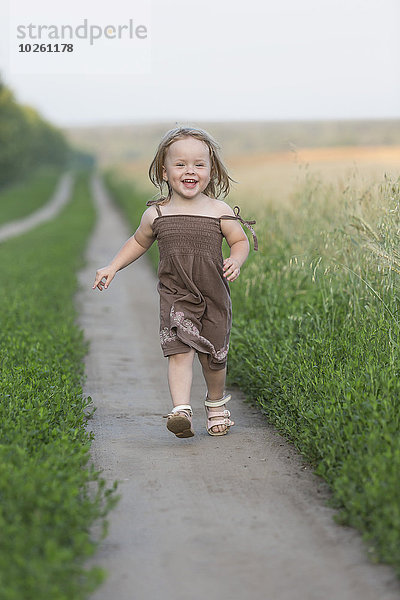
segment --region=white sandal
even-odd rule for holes
[[[185,438],[194,436],[194,432],[192,428],[192,417],[193,413],[192,409],[190,405],[179,405],[174,407],[170,413],[166,415],[163,415],[163,418],[167,418],[167,429],[175,434],[178,438]]]
[[[207,418],[207,430],[210,435],[215,436],[219,436],[224,435],[228,433],[230,427],[234,425],[233,421],[229,419],[230,415],[230,411],[226,409],[222,411],[209,411],[207,407],[216,407],[221,406],[225,404],[231,399],[231,395],[229,394],[224,395],[222,399],[214,401],[209,400],[207,393],[204,401]],[[212,431],[212,428],[218,425],[226,425],[225,429],[222,431]]]

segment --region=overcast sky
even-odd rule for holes
[[[113,0],[110,5],[101,7],[93,0],[71,0],[62,7],[53,0],[10,0],[9,8],[3,1],[0,36],[0,71],[5,81],[14,91],[19,101],[33,105],[47,118],[60,125],[118,123],[146,120],[197,121],[251,119],[315,119],[400,117],[400,45],[398,31],[400,20],[400,1],[395,0],[249,0],[237,4],[229,0],[203,0],[199,3],[176,0]],[[102,39],[90,45],[88,40],[74,40],[74,54],[64,56],[17,53],[18,44],[36,40],[17,39],[16,24],[82,24],[84,19],[99,26],[125,24],[131,19],[134,26],[141,24],[147,27],[147,39]],[[53,60],[53,72],[47,72],[46,60]],[[44,42],[70,41],[45,38]]]

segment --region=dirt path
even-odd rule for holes
[[[10,222],[0,226],[0,243],[8,239],[23,234],[37,226],[54,218],[61,210],[71,197],[71,193],[73,181],[73,177],[71,173],[67,173],[62,175],[57,185],[56,189],[48,203],[41,208],[24,218]]]
[[[91,351],[87,358],[86,394],[91,395],[97,410],[91,424],[96,436],[92,453],[95,463],[110,483],[119,479],[122,498],[110,516],[110,532],[95,560],[109,570],[109,578],[92,600],[199,600],[203,599],[290,600],[392,600],[400,598],[400,586],[390,568],[369,563],[359,536],[355,531],[336,525],[332,520],[333,511],[323,504],[328,493],[324,484],[305,467],[301,458],[265,421],[258,411],[243,402],[243,397],[236,389],[229,407],[237,424],[226,437],[210,437],[206,432],[202,401],[205,389],[197,359],[192,395],[196,436],[181,441],[166,430],[162,415],[170,410],[170,402],[166,374],[167,360],[162,357],[158,335],[158,298],[155,278],[145,256],[119,274],[107,292],[91,291],[95,269],[107,263],[130,234],[116,210],[112,208],[100,182],[96,178],[93,188],[99,211],[99,222],[88,249],[88,263],[80,278],[82,289],[78,298],[82,325],[91,344]]]

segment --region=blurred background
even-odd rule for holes
[[[159,0],[144,0],[136,4],[120,0],[101,10],[93,1],[73,2],[63,9],[45,0],[40,0],[31,6],[24,0],[2,5],[1,63],[2,91],[0,111],[3,156],[0,169],[23,176],[28,164],[49,160],[43,148],[58,134],[58,149],[48,153],[60,163],[68,156],[64,143],[77,149],[81,161],[93,156],[100,167],[112,167],[133,180],[151,197],[156,191],[148,180],[147,171],[162,133],[178,124],[205,127],[219,142],[230,173],[237,182],[229,200],[247,202],[251,212],[266,203],[286,203],[306,171],[316,173],[324,180],[342,182],[349,178],[368,181],[389,173],[398,174],[400,154],[400,98],[399,39],[395,29],[400,17],[400,6],[396,0],[283,0],[279,2],[252,0],[244,4],[205,0],[199,7],[177,0],[164,3]],[[114,40],[98,39],[91,47],[87,40],[74,39],[75,72],[56,56],[48,66],[49,53],[18,53],[19,43],[60,40],[16,39],[17,24],[82,24],[85,18],[89,24],[141,24],[146,26],[146,39]],[[35,120],[48,130],[40,143],[43,152],[32,151],[34,159],[16,160],[17,145],[27,146],[26,132]],[[24,107],[23,125],[12,127],[10,119],[16,119],[16,105]],[[113,48],[114,69],[103,61]],[[145,66],[138,65],[138,51]],[[3,172],[0,182],[8,178]]]

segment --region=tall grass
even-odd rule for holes
[[[294,200],[292,210],[276,214],[256,229],[261,233],[260,254],[252,256],[241,276],[241,285],[231,287],[234,315],[229,364],[229,380],[240,385],[249,398],[257,402],[269,420],[294,443],[332,487],[338,521],[357,527],[364,535],[371,558],[389,563],[400,573],[400,490],[398,480],[400,471],[399,284],[399,265],[398,240],[400,228],[399,202],[400,198],[399,181],[385,180],[356,195],[350,185],[344,188],[327,186],[310,179]]]

